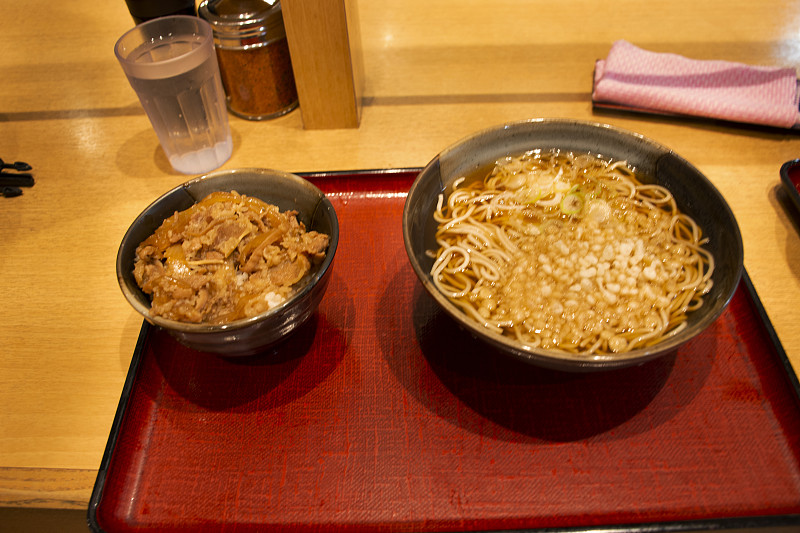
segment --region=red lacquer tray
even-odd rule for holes
[[[401,221],[405,195],[417,172],[412,170],[307,175],[333,200],[342,229],[332,280],[318,312],[288,342],[259,357],[235,360],[190,351],[156,328],[143,327],[89,507],[89,525],[96,531],[432,531],[529,529],[553,531],[675,531],[762,528],[786,531],[800,529],[800,408],[797,381],[746,277],[726,311],[708,331],[674,354],[639,367],[603,373],[566,374],[530,366],[504,356],[466,336],[434,304],[412,272],[403,247]]]

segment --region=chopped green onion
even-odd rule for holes
[[[568,215],[573,215],[577,214],[582,210],[584,203],[583,195],[577,192],[570,192],[564,196],[560,204],[561,212]]]

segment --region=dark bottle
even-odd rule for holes
[[[173,15],[191,15],[196,16],[197,14],[194,0],[126,0],[127,7],[135,23],[138,24],[159,17]]]

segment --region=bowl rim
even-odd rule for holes
[[[280,313],[310,292],[330,268],[338,245],[339,237],[339,229],[338,216],[329,198],[315,185],[301,176],[280,170],[256,167],[217,170],[188,180],[172,188],[153,201],[138,214],[125,232],[117,252],[116,271],[119,286],[128,303],[147,321],[165,329],[188,334],[196,334],[230,332],[246,328]],[[136,296],[140,293],[145,294],[139,289],[132,289],[125,280],[124,264],[126,260],[123,254],[124,245],[130,238],[135,227],[148,216],[147,213],[173,196],[182,192],[190,193],[191,189],[199,183],[219,180],[238,174],[268,175],[291,181],[311,190],[319,196],[314,212],[318,211],[321,207],[330,213],[333,230],[325,257],[315,272],[305,284],[279,305],[257,315],[222,324],[211,324],[183,322],[152,315],[149,306],[145,306]],[[234,186],[226,190],[235,190]]]
[[[481,338],[505,352],[532,363],[561,370],[582,371],[608,370],[636,365],[658,358],[674,350],[703,331],[720,317],[736,292],[744,270],[743,259],[743,243],[739,226],[732,209],[714,184],[692,164],[664,145],[639,133],[604,123],[563,118],[531,118],[516,121],[512,121],[484,128],[459,139],[442,150],[420,171],[409,190],[403,212],[403,234],[405,249],[413,269],[425,289],[436,301],[462,328],[466,328],[474,337]],[[465,144],[486,135],[500,131],[529,126],[534,127],[538,124],[553,125],[610,131],[617,135],[634,139],[665,155],[669,154],[694,171],[716,197],[734,224],[733,230],[738,260],[735,270],[733,288],[722,295],[716,310],[703,316],[693,327],[694,333],[688,336],[679,333],[652,346],[640,348],[619,354],[574,354],[569,352],[528,346],[517,342],[511,337],[494,332],[468,317],[435,287],[429,272],[422,267],[413,249],[410,228],[411,217],[409,200],[413,198],[423,186],[422,178],[439,167],[441,159]],[[441,192],[449,185],[442,182],[439,174]]]

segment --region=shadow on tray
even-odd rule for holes
[[[153,333],[162,337],[156,342],[152,342],[154,358],[166,383],[178,396],[173,404],[185,409],[193,405],[198,408],[216,411],[230,410],[236,412],[266,410],[290,403],[312,390],[334,370],[344,355],[346,340],[322,313],[315,313],[287,339],[264,353],[249,357],[228,358],[197,352],[183,346],[161,330]],[[154,390],[149,393],[153,397],[160,396],[161,407],[170,408],[169,396],[160,391]],[[325,336],[324,350],[316,348],[319,336]]]
[[[710,355],[698,358],[682,356],[682,350],[636,367],[602,372],[570,373],[541,368],[512,358],[477,340],[461,329],[454,320],[438,309],[433,299],[418,285],[413,296],[413,329],[424,360],[416,363],[415,376],[405,373],[405,386],[432,410],[471,431],[487,434],[487,420],[496,425],[491,436],[511,440],[537,439],[562,442],[583,439],[602,434],[604,438],[621,438],[628,434],[648,431],[672,417],[697,393],[708,374],[715,347],[696,344],[696,351]],[[468,417],[456,402],[464,403],[474,415]],[[442,386],[450,393],[446,396],[441,393]]]

